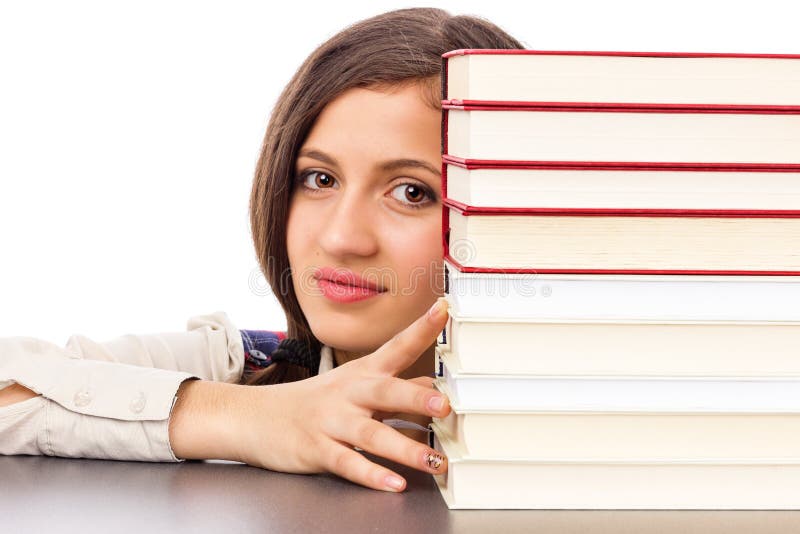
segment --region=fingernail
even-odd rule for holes
[[[434,319],[438,319],[443,316],[449,306],[445,297],[439,297],[429,310],[428,313],[429,318]]]
[[[437,412],[441,410],[444,404],[444,400],[442,396],[437,395],[430,398],[428,402],[428,407],[433,411]]]
[[[387,475],[384,480],[387,487],[398,490],[402,489],[404,483],[403,480],[398,477],[391,475]]]
[[[438,453],[427,453],[425,459],[425,463],[429,468],[438,470],[442,466],[444,462],[444,456]]]

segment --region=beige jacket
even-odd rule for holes
[[[240,332],[223,311],[194,316],[187,321],[187,331],[144,335],[125,335],[101,344],[81,335],[72,335],[64,348],[43,340],[29,337],[0,338],[0,389],[16,382],[36,392],[39,396],[0,408],[0,455],[21,454],[145,461],[184,461],[175,457],[169,442],[168,426],[178,387],[185,380],[192,378],[233,383],[240,382],[244,368],[244,352]],[[321,354],[320,373],[330,370],[333,362],[331,348],[324,345]]]

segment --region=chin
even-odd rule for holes
[[[311,324],[311,328],[314,335],[322,344],[330,346],[340,350],[351,352],[374,352],[382,343],[375,344],[375,332],[371,330],[369,325],[354,324],[350,325],[331,319],[327,320],[323,319],[317,324]]]

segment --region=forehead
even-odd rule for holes
[[[408,156],[412,153],[423,157],[439,159],[440,153],[441,112],[428,104],[419,85],[415,84],[383,89],[361,88],[349,89],[330,102],[319,115],[302,146],[311,146],[341,154],[358,153],[363,157],[372,155],[383,157],[389,155]]]

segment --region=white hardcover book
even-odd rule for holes
[[[456,363],[447,351],[437,351],[437,375],[435,384],[443,383],[450,393],[450,400],[464,410],[545,411],[702,412],[753,412],[800,413],[800,376],[782,378],[767,376],[740,377],[632,376],[585,376],[571,375],[551,376],[529,375],[482,375],[461,373]]]
[[[450,261],[444,259],[446,297],[453,311],[463,317],[493,317],[503,320],[523,319],[640,320],[719,321],[800,321],[800,276],[668,275],[638,275],[539,274],[533,273],[513,274],[459,271]]]

